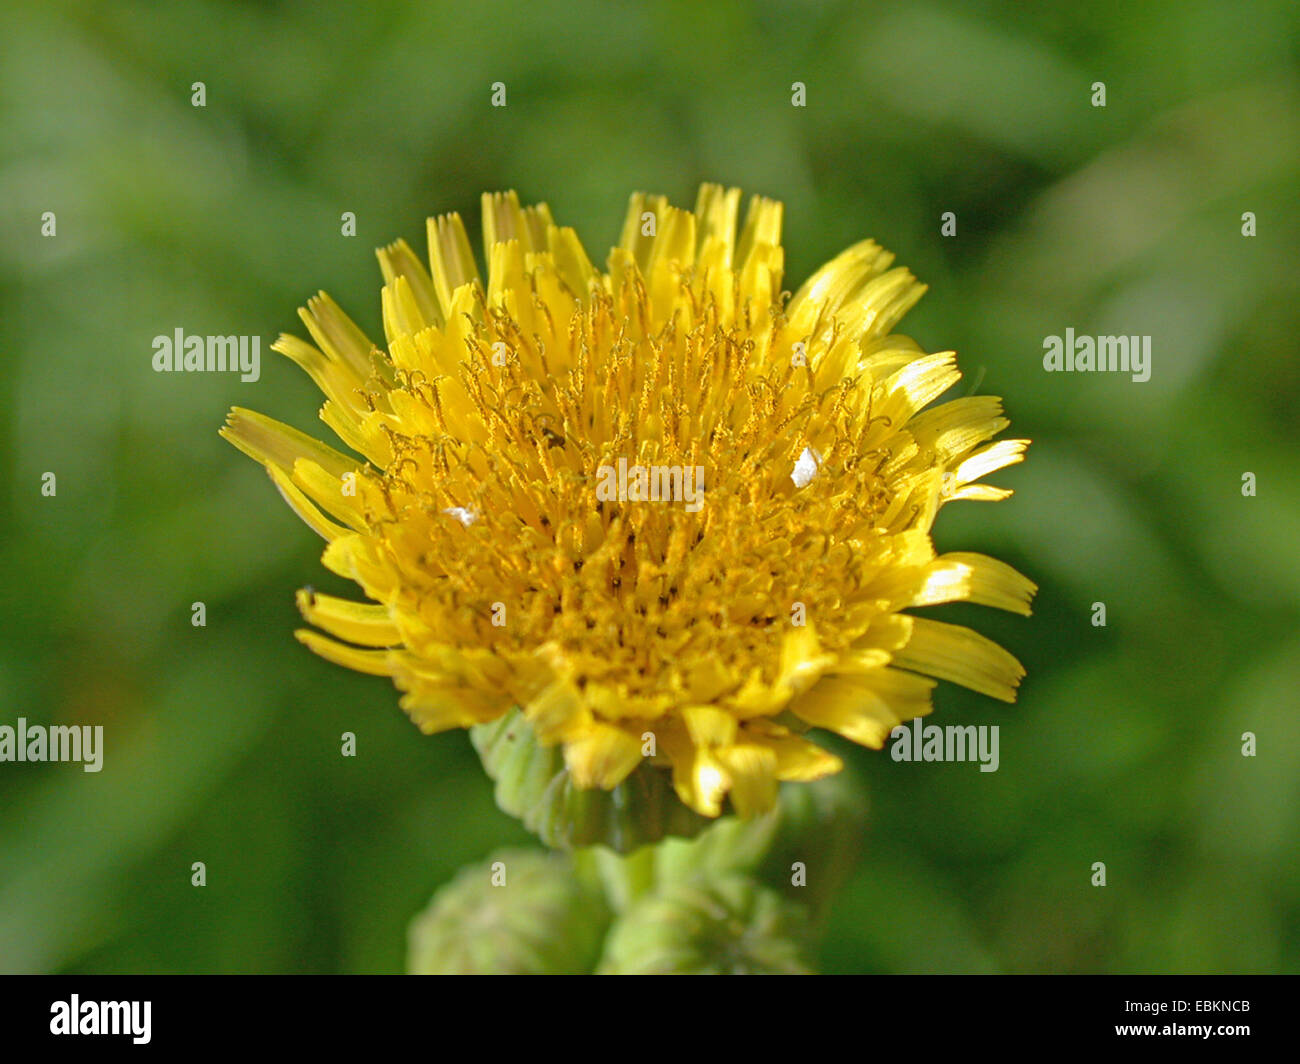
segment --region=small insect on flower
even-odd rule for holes
[[[327,541],[324,566],[360,585],[368,602],[302,592],[303,643],[333,663],[393,679],[405,710],[425,733],[494,722],[518,706],[541,744],[560,748],[574,787],[614,789],[643,764],[669,773],[677,797],[699,815],[758,814],[773,805],[779,781],[809,781],[840,770],[840,760],[810,740],[822,728],[879,749],[895,725],[931,711],[931,691],[940,678],[1010,702],[1024,670],[1010,654],[970,629],[905,613],[909,608],[965,600],[1027,615],[1035,586],[1007,565],[978,553],[936,554],[929,533],[939,509],[953,500],[1000,500],[1011,492],[980,483],[985,475],[1021,460],[1028,440],[991,441],[1007,426],[998,398],[976,394],[930,405],[960,379],[952,352],[930,354],[892,329],[926,289],[872,240],[854,245],[817,271],[791,298],[782,289],[781,204],[755,196],[737,233],[740,192],[705,184],[691,213],[657,196],[633,195],[621,241],[598,271],[572,229],[556,226],[546,205],[521,208],[513,192],[483,197],[486,285],[457,214],[429,220],[429,268],[402,240],[379,251],[385,348],[376,347],[327,295],[314,297],[300,314],[313,343],[283,335],[274,347],[308,372],[327,397],[320,416],[352,454],[249,410],[233,409],[221,435],[262,464],[289,505]]]

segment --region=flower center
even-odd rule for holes
[[[502,307],[489,308],[480,294],[456,377],[399,371],[393,407],[419,406],[432,431],[390,435],[395,460],[376,481],[382,503],[369,516],[372,526],[384,525],[394,564],[403,567],[403,593],[438,643],[480,642],[508,662],[549,646],[564,659],[578,687],[594,683],[618,689],[626,713],[657,715],[673,702],[713,699],[736,685],[741,665],[765,685],[775,681],[783,635],[812,616],[827,650],[847,648],[882,611],[869,586],[892,556],[884,518],[900,494],[890,476],[906,459],[888,416],[872,414],[884,400],[881,387],[867,378],[819,382],[806,360],[792,355],[796,341],[779,309],[736,300],[736,313],[725,314],[700,276],[687,269],[671,298],[653,302],[638,274],[582,301],[569,297],[569,311],[544,300],[534,282],[531,329]],[[715,690],[701,689],[700,658],[716,658]],[[435,344],[444,337],[431,329],[413,342]]]

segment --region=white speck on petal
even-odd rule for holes
[[[442,512],[458,519],[464,526],[468,527],[476,520],[478,515],[473,511],[467,508],[461,507],[451,507],[443,510]]]
[[[802,488],[812,481],[819,469],[821,458],[820,454],[809,448],[805,448],[795,465],[791,478],[797,488]]]

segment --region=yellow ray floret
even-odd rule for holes
[[[1028,440],[994,440],[1009,425],[996,396],[939,400],[961,377],[953,352],[928,353],[893,329],[926,289],[874,241],[861,241],[816,271],[791,298],[783,289],[782,205],[754,196],[742,221],[740,190],[704,185],[691,212],[658,196],[632,195],[620,241],[599,271],[571,229],[556,226],[546,205],[522,207],[513,192],[483,197],[485,282],[457,214],[429,220],[427,266],[404,240],[380,249],[382,346],[373,343],[327,295],[314,296],[300,314],[311,340],[283,336],[274,347],[304,369],[327,397],[320,416],[357,459],[251,410],[234,409],[221,435],[264,466],[289,505],[328,542],[324,565],[361,586],[366,603],[303,591],[298,606],[312,628],[297,634],[315,653],[348,668],[392,678],[412,719],[426,732],[483,724],[518,706],[542,743],[559,744],[576,787],[613,789],[646,759],[670,774],[680,800],[705,815],[770,809],[779,781],[808,781],[840,770],[841,761],[798,731],[821,728],[878,749],[896,725],[931,711],[931,690],[943,679],[1010,702],[1024,672],[1013,656],[972,630],[906,612],[961,600],[1027,615],[1036,586],[1009,566],[977,552],[936,553],[929,533],[940,508],[956,499],[997,500],[1011,494],[981,478],[1022,460]]]

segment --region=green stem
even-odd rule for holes
[[[625,912],[635,901],[652,890],[656,883],[656,846],[647,845],[624,857],[603,846],[594,846],[578,852],[574,857],[585,867],[595,871],[612,908],[619,913]]]

